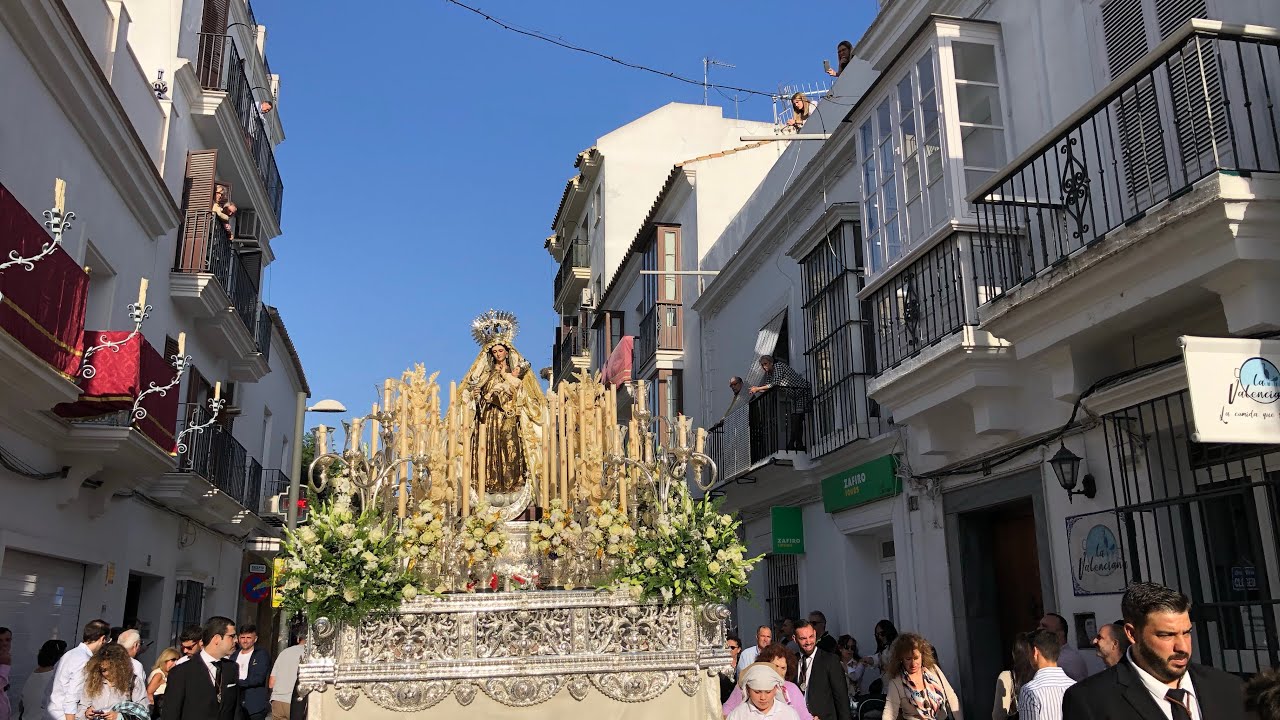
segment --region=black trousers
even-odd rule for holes
[[[804,435],[804,413],[800,412],[794,412],[790,414],[790,421],[787,450],[794,451],[802,451],[806,450]]]

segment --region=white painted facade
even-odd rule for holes
[[[1153,579],[1186,591],[1197,605],[1196,659],[1242,674],[1276,663],[1272,600],[1280,577],[1275,446],[1202,446],[1189,440],[1179,335],[1236,336],[1276,331],[1280,149],[1271,134],[1280,117],[1258,99],[1276,91],[1278,8],[1258,2],[1162,2],[887,2],[854,51],[873,70],[855,85],[849,71],[818,109],[847,118],[825,143],[793,143],[703,262],[720,273],[696,303],[702,343],[685,348],[705,359],[696,420],[710,425],[729,405],[728,375],[746,373],[759,350],[757,332],[783,311],[790,327],[790,365],[815,384],[822,372],[807,355],[804,261],[842,217],[856,222],[856,241],[842,249],[853,290],[846,311],[865,326],[847,345],[868,358],[865,394],[878,404],[880,419],[843,446],[799,453],[774,452],[721,487],[728,506],[743,512],[752,554],[771,551],[770,507],[802,506],[806,551],[795,564],[799,614],[822,609],[834,634],[850,633],[870,653],[873,623],[884,617],[930,638],[958,689],[966,716],[985,717],[1011,632],[1032,628],[1043,611],[1066,616],[1073,644],[1085,620],[1100,625],[1117,619],[1124,580]],[[901,494],[832,514],[823,511],[821,480],[888,453],[900,457]],[[1086,527],[1113,518],[1121,568],[1093,580],[1080,576],[1080,548],[1068,544],[1068,519],[1084,515]],[[1121,137],[1118,106],[1142,91],[1160,103],[1159,148]],[[769,559],[752,575],[753,600],[738,603],[738,624],[748,636],[782,600]],[[1088,473],[1096,485],[1095,497],[1067,496],[1048,461],[1062,445],[1081,458],[1076,491]],[[1062,166],[1074,159],[1085,163],[1089,206],[1061,190]],[[1183,71],[1199,81],[1195,109],[1180,104]],[[1038,188],[1023,167],[1048,169]],[[1095,670],[1102,666],[1086,643],[1080,650]],[[1206,17],[1221,21],[1187,26],[1186,17]],[[1197,63],[1196,47],[1216,61]],[[1086,594],[1094,581],[1107,594]]]
[[[66,181],[66,207],[76,215],[63,247],[76,263],[90,268],[86,330],[131,330],[126,306],[135,300],[141,277],[150,280],[147,302],[152,308],[141,333],[159,352],[183,331],[193,366],[208,383],[220,382],[236,414],[230,434],[243,449],[250,478],[261,468],[261,491],[249,479],[240,497],[231,497],[194,470],[179,471],[178,459],[126,427],[67,422],[48,411],[56,403],[77,401],[79,388],[0,332],[0,448],[30,470],[66,475],[38,480],[0,467],[0,623],[14,629],[14,698],[42,642],[56,635],[75,645],[84,623],[97,617],[119,626],[132,614],[144,622],[144,638],[155,641],[144,663],[172,641],[180,591],[202,588],[199,607],[188,610],[194,618],[220,614],[266,626],[270,613],[242,599],[245,566],[270,556],[252,551],[255,538],[279,537],[279,522],[267,523],[263,494],[292,473],[297,413],[309,392],[299,359],[280,319],[259,297],[262,268],[275,259],[269,243],[281,225],[272,194],[259,169],[271,150],[250,155],[227,92],[203,88],[196,75],[202,2],[97,0],[24,0],[0,6],[0,95],[10,99],[0,109],[0,181],[34,219],[53,204],[55,177]],[[174,271],[184,213],[183,200],[187,153],[219,148],[217,181],[229,183],[240,212],[255,211],[260,262],[248,261],[254,323],[246,326],[213,274]],[[227,29],[243,56],[246,79],[257,100],[274,99],[279,77],[266,75],[262,56],[265,28],[252,29],[244,0],[231,0]],[[283,139],[278,104],[259,118],[271,146]],[[0,274],[0,287],[24,282],[20,268]],[[190,372],[172,394],[192,400]],[[162,100],[151,87],[159,69],[168,88]]]

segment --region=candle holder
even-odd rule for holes
[[[398,502],[400,489],[398,480],[402,466],[412,468],[403,492],[410,494],[416,489],[430,489],[432,480],[428,455],[415,453],[401,456],[394,447],[394,413],[380,411],[342,422],[346,433],[343,451],[322,453],[313,460],[308,470],[307,485],[318,494],[332,483],[328,470],[336,463],[342,463],[347,469],[347,477],[355,488],[363,507],[367,508],[376,503],[387,504]],[[360,439],[365,422],[378,422],[382,449],[367,453]],[[389,515],[398,516],[393,510]]]
[[[226,404],[226,399],[220,398],[211,398],[206,402],[212,414],[206,422],[195,425],[190,425],[183,430],[176,438],[176,445],[178,454],[181,455],[187,453],[188,447],[185,443],[184,438],[189,435],[196,434],[201,434],[215,423],[219,414]]]
[[[57,207],[42,212],[46,219],[44,224],[52,232],[52,241],[43,244],[40,252],[30,257],[20,257],[17,250],[10,251],[8,260],[0,263],[0,273],[11,267],[20,266],[26,271],[31,272],[34,268],[36,263],[54,252],[62,245],[64,232],[71,227],[75,212],[65,212]],[[4,294],[0,292],[0,300]]]
[[[131,413],[135,422],[145,419],[149,413],[142,406],[143,401],[148,395],[157,394],[162,397],[166,396],[168,391],[177,386],[192,360],[191,356],[182,354],[176,354],[170,357],[170,364],[175,370],[175,376],[170,382],[162,386],[158,386],[155,381],[149,382],[149,388],[138,395],[132,407]]]
[[[132,303],[127,306],[127,310],[134,325],[132,332],[124,338],[118,341],[108,341],[106,334],[99,337],[99,344],[85,350],[82,357],[82,365],[78,375],[85,379],[92,379],[96,374],[97,370],[90,361],[95,354],[102,350],[108,349],[118,354],[121,346],[125,345],[139,334],[143,323],[148,318],[153,306],[149,304],[141,307],[136,303]]]

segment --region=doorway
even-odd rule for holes
[[[1016,634],[1034,629],[1046,608],[1056,605],[1051,578],[1040,472],[1034,471],[961,490],[943,499],[947,509],[948,550],[958,657],[941,659],[946,672],[959,674],[964,714],[976,717],[990,717],[995,677],[1010,666],[1010,649]]]

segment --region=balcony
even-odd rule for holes
[[[588,371],[590,364],[590,357],[585,334],[576,328],[561,328],[561,337],[555,351],[556,359],[556,380],[570,379],[579,372]]]
[[[795,470],[809,467],[809,457],[806,450],[797,449],[804,446],[811,431],[811,419],[807,411],[800,426],[793,426],[793,413],[808,404],[808,398],[802,399],[799,394],[808,391],[783,387],[775,387],[754,397],[747,403],[739,406],[725,418],[723,424],[708,436],[708,454],[716,463],[718,474],[717,485],[762,483],[773,484],[794,476]],[[759,488],[754,494],[773,495],[779,488]],[[792,432],[799,432],[801,436],[793,439]],[[735,507],[742,507],[736,500]]]
[[[209,210],[189,209],[182,228],[170,284],[174,301],[196,318],[198,330],[219,348],[221,354],[230,358],[231,380],[255,382],[268,372],[267,361],[259,346],[261,336],[259,295],[257,283],[234,248],[222,223]]]
[[[263,471],[260,506],[257,512],[267,524],[277,527],[283,527],[287,520],[287,515],[282,511],[287,511],[287,507],[280,506],[281,512],[275,514],[270,506],[271,498],[289,494],[290,478],[283,469],[268,469]],[[300,489],[300,498],[304,497],[305,487]]]
[[[668,359],[677,360],[682,359],[683,341],[683,309],[681,304],[658,303],[651,307],[641,321],[635,343],[633,359],[633,373],[635,377],[643,377],[647,371],[653,368],[661,352],[669,352],[674,354]]]
[[[151,496],[225,532],[237,531],[242,533],[261,525],[263,471],[261,466],[229,432],[216,424],[200,432],[195,432],[184,437],[185,448],[180,446],[176,470],[152,482],[147,490]],[[208,420],[208,410],[192,405],[183,405],[185,426],[198,425]]]
[[[1280,34],[1274,29],[1192,20],[971,194],[981,228],[973,259],[974,281],[988,291],[978,296],[980,326],[1016,344],[1020,356],[1031,356],[1111,319],[1175,317],[1205,306],[1205,289],[1220,295],[1231,332],[1243,333],[1266,328],[1258,306],[1275,307],[1280,264],[1258,246],[1259,238],[1272,238],[1280,209],[1280,178],[1266,174],[1280,172],[1280,110],[1276,106],[1276,79],[1280,69]]]
[[[0,274],[0,414],[22,428],[26,412],[47,410],[57,404],[77,400],[81,391],[72,378],[80,365],[89,276],[72,257],[60,248],[28,266],[11,262],[13,257],[32,258],[40,255],[51,239],[48,231],[4,186],[0,184],[0,265],[9,264]]]
[[[590,280],[590,253],[586,241],[577,240],[569,244],[554,281],[554,308],[563,314],[570,314],[576,312],[581,303],[581,292],[587,287]]]
[[[212,139],[225,158],[229,158],[236,174],[235,187],[247,190],[250,203],[263,227],[262,242],[279,234],[282,208],[283,184],[274,156],[273,148],[247,76],[245,63],[234,37],[220,34],[200,34],[197,58],[194,66],[195,78],[201,89],[202,101],[194,104],[197,125]]]

